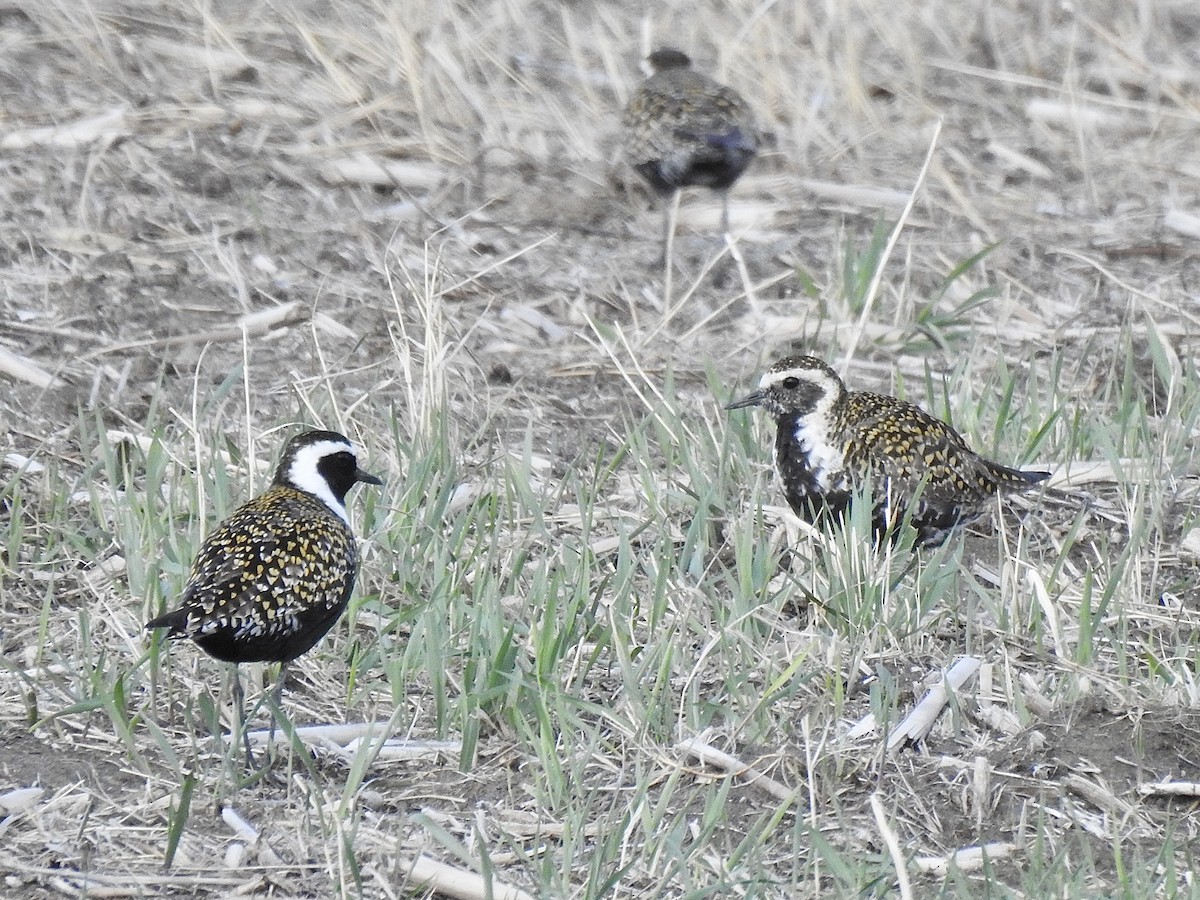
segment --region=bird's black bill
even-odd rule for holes
[[[358,482],[380,486],[384,483],[382,479],[372,474],[360,470],[356,470],[355,475],[355,481]]]
[[[756,391],[743,398],[726,404],[725,409],[730,410],[760,405],[763,402],[765,394],[761,391]]]

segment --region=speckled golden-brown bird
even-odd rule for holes
[[[282,663],[274,695],[277,705],[288,663],[313,647],[330,629],[347,606],[357,574],[357,550],[345,504],[346,493],[358,482],[380,485],[382,480],[359,469],[355,450],[346,437],[335,432],[315,430],[296,435],[286,446],[270,487],[227,517],[205,538],[194,560],[178,608],[148,621],[146,630],[166,628],[170,637],[187,637],[214,658],[235,664],[256,661]],[[243,712],[241,686],[235,671],[234,692],[240,718]]]
[[[721,231],[728,232],[728,192],[750,163],[758,150],[758,134],[752,112],[740,93],[691,68],[690,57],[675,48],[661,48],[650,54],[646,61],[651,74],[635,91],[625,107],[623,118],[623,151],[631,166],[663,197],[669,197],[684,186],[704,186],[719,191],[723,200]],[[664,240],[669,226],[669,204],[664,209]]]
[[[1020,471],[978,456],[952,427],[904,400],[872,393],[848,391],[840,377],[825,363],[811,356],[792,356],[774,363],[762,377],[757,390],[727,406],[727,410],[761,405],[778,423],[773,460],[787,500],[796,515],[809,522],[845,516],[856,492],[868,491],[872,499],[872,530],[877,540],[889,532],[897,539],[896,525],[907,512],[917,533],[915,546],[939,546],[954,529],[980,518],[996,496],[1028,490],[1051,475],[1043,471]]]

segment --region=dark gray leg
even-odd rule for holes
[[[670,197],[663,201],[661,232],[661,251],[660,264],[665,266],[670,264],[670,255],[673,242],[672,209],[677,192]]]
[[[271,692],[271,714],[268,747],[273,746],[275,729],[277,725],[277,717],[280,713],[282,696],[288,666],[288,662],[282,662],[277,680]]]
[[[237,729],[240,734],[246,756],[246,763],[248,768],[254,768],[254,759],[246,727],[244,692],[241,684],[238,666],[234,663],[231,667],[233,680],[232,696],[236,713]]]
[[[673,249],[675,228],[678,208],[681,195],[681,191],[676,189],[664,203],[662,233],[662,255],[661,262],[663,269],[663,303],[669,305],[672,289]]]

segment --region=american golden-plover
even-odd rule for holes
[[[205,538],[194,560],[178,608],[147,622],[146,630],[167,628],[169,637],[187,637],[216,659],[235,664],[245,662],[278,662],[282,664],[275,692],[276,709],[288,663],[313,647],[331,628],[347,605],[356,578],[358,555],[345,504],[346,493],[358,482],[380,485],[382,480],[359,469],[354,448],[345,436],[332,431],[308,431],[289,440],[269,488],[228,516]],[[248,759],[252,759],[244,725],[243,694],[235,671],[234,694]]]
[[[995,496],[1028,490],[1051,475],[1043,471],[1020,471],[989,460],[975,453],[951,426],[909,403],[890,396],[847,390],[841,378],[823,361],[806,355],[782,359],[767,369],[754,393],[727,405],[728,410],[759,405],[777,421],[774,465],[789,505],[798,516],[811,523],[844,516],[856,492],[868,491],[872,499],[872,530],[877,540],[906,515],[917,532],[916,546],[938,546],[957,527],[979,519]]]

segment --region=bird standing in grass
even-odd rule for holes
[[[978,519],[997,495],[1027,491],[1050,476],[1049,472],[1016,470],[978,456],[952,427],[915,406],[896,398],[867,392],[848,392],[841,378],[823,361],[809,356],[794,356],[775,362],[762,377],[757,390],[725,408],[763,407],[778,423],[773,462],[790,506],[799,517],[811,523],[845,516],[855,493],[869,491],[872,504],[872,531],[877,541],[890,530],[893,541],[898,537],[896,525],[906,514],[917,533],[916,546],[939,546],[954,529]]]
[[[313,647],[331,628],[347,605],[356,578],[357,550],[345,505],[346,494],[357,482],[380,485],[382,480],[359,469],[354,448],[345,436],[332,431],[308,431],[289,440],[269,488],[236,510],[205,538],[193,563],[178,608],[149,621],[146,630],[168,628],[170,637],[188,637],[210,655],[225,662],[279,662],[282,666],[273,696],[277,710],[288,663]],[[248,760],[252,760],[245,724],[242,688],[235,669],[234,697]]]
[[[757,130],[749,106],[738,92],[692,69],[689,57],[678,49],[662,48],[651,53],[647,60],[651,73],[632,95],[623,112],[623,150],[630,164],[662,197],[670,197],[684,186],[705,186],[720,192],[722,199],[721,233],[728,233],[728,192],[755,156],[758,145]],[[670,235],[670,204],[665,204],[663,224],[664,256]]]

